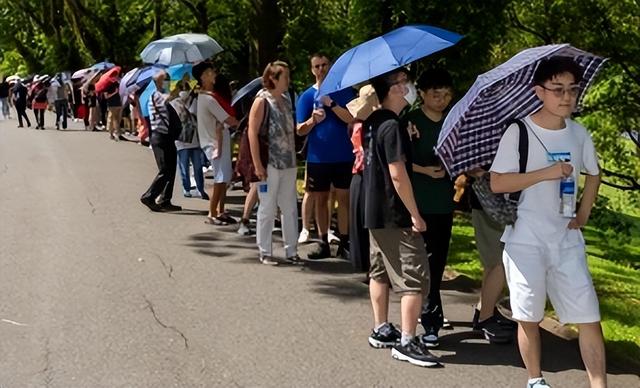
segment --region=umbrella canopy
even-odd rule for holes
[[[533,76],[540,61],[551,56],[571,56],[584,70],[583,78],[579,85],[581,90],[577,98],[579,107],[586,90],[606,60],[602,58],[575,48],[567,44],[557,44],[531,48],[521,52],[506,62],[492,70],[479,76],[466,94],[451,110],[444,121],[436,148],[436,152],[440,157],[449,173],[452,177],[469,170],[489,164],[493,161],[501,138],[511,120],[524,117],[538,110],[542,104],[537,98],[533,89]]]
[[[127,85],[133,77],[137,77],[141,70],[140,68],[136,67],[125,74],[122,78],[120,82],[119,89],[119,93],[123,102],[123,106],[127,104],[129,94],[133,93],[138,90],[137,86],[134,81],[132,89],[130,91]]]
[[[100,70],[92,68],[86,68],[77,71],[71,75],[71,80],[74,81],[79,82],[83,84],[89,79],[91,78],[100,72]]]
[[[117,66],[110,69],[103,74],[95,85],[95,89],[97,94],[105,92],[108,87],[113,83],[117,82],[119,78],[117,78],[121,71],[121,67]]]
[[[116,66],[115,64],[108,62],[104,61],[104,62],[97,63],[92,66],[91,65],[91,69],[96,69],[100,71],[102,71],[110,69]]]
[[[209,36],[205,34],[187,33],[170,36],[164,39],[170,40],[174,39],[187,41],[195,45],[198,49],[203,58],[208,59],[221,52],[224,50],[214,39]]]
[[[231,104],[234,106],[246,97],[254,98],[258,91],[259,91],[263,88],[262,81],[262,77],[257,77],[250,82],[245,85],[237,91],[232,100]]]
[[[175,85],[176,82],[181,80],[185,74],[191,74],[192,66],[191,64],[178,64],[165,69],[169,75],[171,81],[171,85]],[[148,102],[153,92],[156,91],[156,87],[155,82],[149,82],[149,83],[141,94],[139,100],[141,112],[144,117],[149,117]],[[158,68],[154,68],[154,75]]]
[[[169,39],[165,38],[151,42],[145,48],[140,55],[143,62],[147,64],[156,64],[169,66],[186,63],[196,63],[204,60],[205,58],[195,44],[179,38],[175,38]]]
[[[323,96],[368,80],[377,76],[405,65],[456,44],[463,36],[440,28],[424,25],[410,25],[399,28],[381,36],[365,42],[348,50],[337,59],[327,74],[319,89],[318,96]]]

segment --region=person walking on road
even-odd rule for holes
[[[18,127],[21,128],[23,127],[23,117],[26,121],[27,127],[31,127],[30,121],[26,113],[27,105],[27,89],[22,82],[22,80],[18,79],[13,89],[13,94],[14,104],[18,118]]]
[[[374,78],[371,82],[381,103],[381,108],[373,112],[364,123],[365,138],[369,139],[365,154],[364,182],[365,186],[365,227],[369,229],[371,261],[369,286],[374,322],[374,327],[369,338],[369,345],[375,348],[392,348],[391,356],[395,359],[426,367],[435,367],[440,365],[438,358],[431,354],[416,335],[417,322],[422,308],[423,296],[429,288],[429,270],[425,245],[421,235],[427,228],[416,203],[410,178],[412,167],[411,142],[407,131],[400,128],[399,114],[408,105],[412,105],[416,98],[415,88],[404,68],[400,68]],[[401,332],[388,322],[389,292],[391,287],[401,296]]]
[[[177,158],[177,150],[169,126],[169,112],[167,106],[169,84],[168,75],[165,70],[159,70],[153,77],[156,87],[148,102],[151,124],[151,137],[150,141],[158,169],[158,173],[148,189],[141,197],[141,202],[153,212],[171,211],[181,211],[181,207],[171,203],[176,172]]]
[[[6,77],[3,77],[2,82],[0,82],[0,103],[2,110],[3,119],[10,119],[10,107],[9,103],[10,87],[9,83],[6,81]]]

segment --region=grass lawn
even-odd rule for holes
[[[584,233],[587,244],[588,260],[595,286],[599,297],[604,333],[608,355],[611,360],[640,366],[640,218],[634,216],[635,226],[630,243],[621,245],[611,241],[593,227],[587,227]],[[475,279],[480,283],[482,271],[475,245],[473,229],[470,218],[467,214],[461,214],[455,217],[450,253],[448,262],[451,269]],[[553,312],[549,309],[548,314],[552,316]]]

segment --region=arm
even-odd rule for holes
[[[267,176],[265,166],[262,165],[258,137],[260,124],[264,117],[264,106],[265,102],[263,98],[257,98],[252,105],[249,115],[248,126],[248,135],[252,160],[258,178],[262,181],[266,180]]]
[[[525,173],[499,173],[492,171],[490,180],[491,190],[495,193],[510,193],[520,191],[543,181],[560,179],[570,175],[574,168],[568,163],[558,162],[551,166],[537,170]]]
[[[426,226],[421,216],[420,216],[413,192],[413,189],[405,165],[403,161],[396,161],[398,162],[393,162],[388,165],[391,179],[395,189],[403,203],[409,212],[410,213],[415,230],[421,232],[426,230]]]
[[[417,164],[413,163],[412,166],[413,171],[418,173],[423,174],[435,179],[441,179],[445,177],[445,170],[441,167],[425,166],[421,166]]]
[[[314,110],[311,116],[305,121],[301,123],[297,124],[297,134],[301,136],[307,135],[315,126],[315,125],[321,121],[317,120],[318,115],[315,110]]]
[[[342,121],[347,124],[353,123],[354,118],[349,111],[345,108],[341,106],[336,104],[335,106],[331,107],[333,100],[327,95],[321,98],[322,103],[326,109],[331,109],[336,116]]]
[[[222,152],[223,142],[223,132],[222,134],[223,126],[219,123],[216,127],[215,131],[216,145],[216,149],[214,155],[214,159],[216,159],[220,158]]]
[[[575,218],[571,220],[568,226],[571,229],[577,229],[586,225],[590,216],[591,211],[597,197],[598,192],[601,180],[601,175],[586,175],[584,188],[578,211]]]
[[[223,122],[231,127],[236,127],[239,125],[239,121],[234,117],[232,116],[230,116]]]

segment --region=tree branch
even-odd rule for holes
[[[609,170],[603,168],[602,171],[605,175],[620,179],[625,183],[628,183],[628,185],[622,185],[603,180],[602,179],[602,183],[608,186],[627,191],[634,190],[640,190],[640,183],[636,179],[631,176],[619,173]]]
[[[508,8],[508,13],[513,27],[514,27],[530,34],[542,40],[546,44],[551,43],[551,38],[539,32],[532,28],[526,26],[522,23],[518,17],[516,12],[513,6]]]

